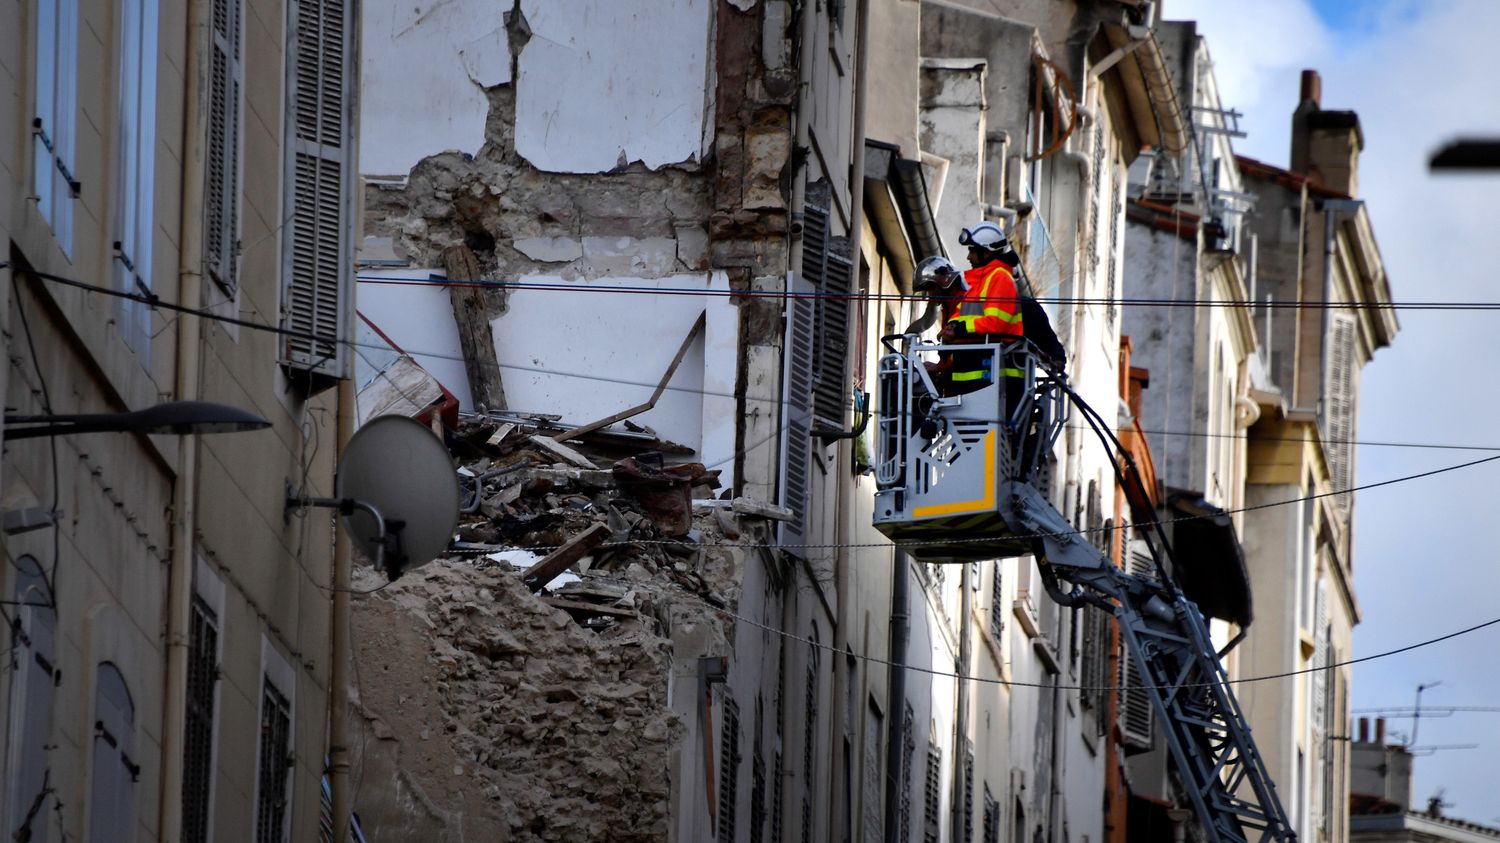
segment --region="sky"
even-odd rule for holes
[[[1430,175],[1425,164],[1434,149],[1456,136],[1500,136],[1500,54],[1493,37],[1500,29],[1500,2],[1489,0],[1318,0],[1165,0],[1167,20],[1197,20],[1209,47],[1224,104],[1242,111],[1248,137],[1235,140],[1236,151],[1278,166],[1288,164],[1289,129],[1303,67],[1322,72],[1322,108],[1358,112],[1367,144],[1360,162],[1360,182],[1396,301],[1500,301],[1500,232],[1494,203],[1500,175]],[[1362,492],[1356,497],[1354,566],[1361,622],[1355,631],[1355,657],[1371,656],[1500,617],[1500,554],[1489,528],[1500,523],[1494,488],[1500,484],[1499,461]],[[1360,441],[1491,446],[1495,452],[1359,445],[1356,483],[1367,484],[1500,454],[1500,336],[1500,312],[1400,311],[1400,334],[1362,373],[1358,435]],[[1500,706],[1499,625],[1463,637],[1353,667],[1352,708],[1412,706],[1418,684],[1442,682],[1424,694],[1423,706]],[[1441,791],[1445,815],[1500,826],[1500,801],[1493,796],[1500,776],[1500,713],[1456,713],[1445,719],[1422,718],[1417,745],[1479,744],[1475,749],[1438,751],[1417,757],[1413,799],[1419,808]],[[1392,720],[1387,728],[1406,734],[1413,722]]]

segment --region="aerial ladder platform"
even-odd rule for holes
[[[1203,615],[1165,572],[1171,551],[1160,525],[1153,522],[1150,545],[1157,576],[1136,576],[1114,565],[1049,502],[1047,461],[1071,409],[1075,409],[1106,445],[1121,484],[1141,483],[1126,453],[1106,423],[1070,387],[1063,376],[1049,371],[1029,343],[942,345],[894,335],[882,340],[888,351],[879,362],[874,526],[917,560],[940,563],[1035,555],[1046,591],[1061,606],[1091,605],[1114,615],[1150,699],[1183,789],[1209,843],[1296,840],[1211,638]],[[988,367],[1010,376],[963,395],[943,394],[924,362],[935,354],[991,355]]]

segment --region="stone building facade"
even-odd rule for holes
[[[270,423],[266,430],[212,436],[106,433],[6,439],[0,479],[6,522],[0,592],[8,628],[0,689],[4,837],[33,840],[205,840],[252,833],[259,840],[315,840],[320,822],[319,783],[329,745],[331,518],[284,512],[288,487],[331,495],[340,404],[334,388],[349,368],[354,126],[356,95],[352,4],[334,0],[191,0],[185,3],[29,0],[0,9],[0,188],[5,366],[1,370],[8,417],[139,411],[174,399],[216,402],[254,413]]]

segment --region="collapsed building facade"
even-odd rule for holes
[[[1244,593],[1218,594],[1221,644],[1250,626],[1243,519],[1215,513],[1242,508],[1256,470],[1243,431],[1280,381],[1256,376],[1257,316],[1247,306],[1254,262],[1241,236],[1248,195],[1223,130],[1194,120],[1195,108],[1221,109],[1194,32],[1156,21],[1150,2],[958,3],[695,0],[665,9],[646,4],[462,0],[426,10],[380,1],[366,4],[362,171],[366,181],[359,289],[361,414],[400,406],[415,416],[448,405],[465,418],[449,441],[468,471],[469,515],[449,556],[356,603],[355,808],[368,827],[421,830],[428,838],[614,839],[1171,840],[1185,822],[1140,694],[1116,690],[1131,683],[1111,622],[1096,610],[1060,608],[1045,594],[1031,558],[944,566],[913,562],[872,529],[871,447],[861,431],[882,344],[913,321],[912,266],[927,254],[959,255],[958,229],[986,218],[1003,224],[1023,257],[1024,287],[1043,302],[1069,354],[1070,380],[1094,407],[1121,406],[1120,435],[1144,473],[1163,468],[1146,501],[1126,499],[1104,450],[1071,425],[1051,465],[1053,503],[1121,565],[1131,565],[1135,524],[1186,517],[1233,525],[1182,539],[1228,555]],[[1183,313],[1189,328],[1135,321],[1128,300],[1180,269],[1192,287],[1164,294],[1242,304]],[[638,495],[647,478],[691,502],[666,515]],[[1249,706],[1259,735],[1288,733],[1275,702]],[[560,563],[579,580],[538,582]]]

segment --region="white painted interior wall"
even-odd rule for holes
[[[360,122],[360,173],[369,176],[404,176],[424,157],[451,150],[475,154],[484,143],[488,101],[484,88],[511,82],[511,58],[503,19],[511,4],[497,0],[367,0],[363,3]]]
[[[694,341],[656,407],[631,420],[654,429],[662,437],[694,448],[710,469],[723,469],[722,483],[733,483],[736,406],[735,390],[739,311],[730,301],[727,275],[716,272],[673,275],[661,279],[601,278],[563,290],[524,287],[509,292],[507,313],[493,321],[495,344],[509,407],[515,411],[558,414],[566,422],[583,424],[647,401],[700,313],[706,313],[704,333]],[[371,270],[361,274],[358,310],[449,389],[467,412],[473,404],[447,289],[439,284],[381,284],[380,280],[405,278],[423,280],[442,273],[432,270]],[[521,285],[559,285],[557,277],[533,275],[520,278]]]
[[[651,169],[701,158],[707,146],[708,99],[714,92],[708,58],[712,17],[710,0],[679,0],[670,4],[644,0],[521,0],[521,8],[533,34],[518,60],[515,150],[539,169],[555,172],[603,172],[639,160]]]

